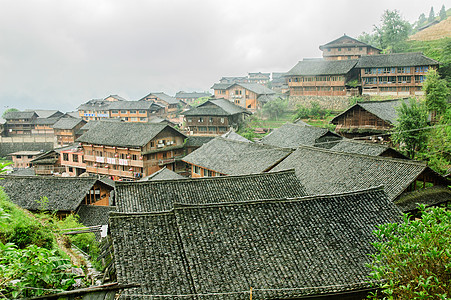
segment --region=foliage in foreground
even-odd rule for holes
[[[372,244],[378,250],[372,256],[372,263],[367,266],[372,269],[371,278],[381,282],[379,286],[382,291],[381,295],[374,294],[369,298],[376,299],[382,298],[389,299],[447,299],[451,294],[451,211],[441,208],[426,208],[420,205],[421,219],[411,220],[408,215],[404,215],[403,222],[391,224],[380,225],[375,233],[379,241]]]

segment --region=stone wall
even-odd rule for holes
[[[350,103],[350,97],[346,96],[289,96],[289,103],[290,107],[294,109],[298,106],[311,107],[311,102],[318,102],[322,108],[334,111],[342,111],[348,108]]]

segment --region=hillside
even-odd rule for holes
[[[448,17],[448,18],[444,20],[439,23],[432,26],[416,33],[414,35],[410,36],[409,40],[422,41],[426,41],[437,40],[446,37],[451,37],[451,17]]]

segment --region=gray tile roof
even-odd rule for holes
[[[33,176],[29,177],[21,176],[0,176],[0,186],[4,187],[5,191],[8,195],[11,201],[23,208],[35,211],[39,209],[40,205],[37,201],[44,197],[48,198],[47,210],[54,211],[75,211],[79,206],[91,188],[96,182],[97,178],[62,177]]]
[[[84,225],[88,227],[90,226],[107,225],[109,224],[108,214],[111,212],[116,212],[117,208],[114,206],[108,206],[86,205],[81,205],[78,209],[77,213],[80,218],[80,222]]]
[[[7,175],[14,176],[36,176],[34,168],[26,168],[24,169],[19,169],[15,170],[9,174]]]
[[[140,181],[146,181],[165,180],[166,180],[187,179],[188,178],[181,175],[180,175],[175,172],[164,167],[156,172],[139,180]]]
[[[325,60],[305,60],[303,61],[299,61],[291,70],[286,73],[286,76],[304,76],[327,75],[342,75],[346,74],[352,70],[356,64],[358,60],[333,60],[329,61]]]
[[[155,136],[166,128],[170,128],[170,130],[175,131],[176,130],[169,126],[164,124],[144,123],[135,123],[117,122],[101,121],[77,139],[77,142],[83,142],[93,144],[126,147],[141,147],[145,145],[155,137]],[[183,135],[183,134],[177,131],[179,135]]]
[[[397,113],[396,108],[402,105],[403,100],[408,106],[409,104],[408,99],[396,99],[392,100],[374,101],[369,101],[359,102],[354,105],[332,119],[330,122],[335,124],[336,120],[343,115],[345,115],[357,106],[359,106],[370,113],[387,122],[393,124],[397,124]]]
[[[154,92],[150,93],[138,101],[142,101],[149,97],[153,96],[158,98],[169,104],[177,104],[181,101],[178,100],[174,97],[168,95],[162,92]]]
[[[344,35],[340,37],[319,47],[322,51],[324,48],[339,47],[367,47],[376,48],[372,46],[353,38],[346,35]]]
[[[118,102],[114,102],[109,105],[109,110],[120,110],[122,109],[127,110],[131,109],[140,110],[148,110],[152,108],[153,103],[144,101],[116,101]]]
[[[215,138],[216,137],[208,136],[189,136],[185,144],[186,147],[199,147],[209,142]]]
[[[375,156],[385,156],[385,154],[396,153],[399,158],[403,157],[403,155],[395,150],[389,147],[375,143],[372,143],[347,139],[343,139],[336,144],[335,144],[331,150],[341,152],[354,153]]]
[[[87,101],[87,102],[80,105],[77,109],[78,111],[82,110],[87,111],[85,110],[92,111],[104,111],[108,110],[111,104],[116,102],[109,101],[105,101],[104,99],[94,99]]]
[[[34,122],[31,123],[38,125],[53,125],[62,117],[53,117],[49,118],[38,118],[32,121]]]
[[[229,116],[242,113],[251,114],[249,111],[242,107],[237,105],[230,101],[222,98],[216,99],[209,100],[202,104],[196,107],[190,109],[182,113],[186,116]]]
[[[110,97],[120,101],[127,101],[126,99],[118,95],[111,95],[104,98],[105,99],[110,98]]]
[[[234,131],[233,130],[229,130],[229,131],[222,135],[220,136],[223,138],[231,140],[239,141],[244,142],[251,143],[253,142],[240,135]]]
[[[57,110],[25,110],[27,111],[34,112],[37,114],[38,118],[44,118],[59,117],[64,115],[61,111]]]
[[[301,146],[272,170],[274,171],[295,168],[297,176],[310,195],[336,193],[364,189],[376,186],[383,185],[389,199],[393,201],[408,188],[411,183],[415,181],[418,176],[428,169],[425,163],[407,160],[339,152],[313,147]]]
[[[211,88],[211,89],[216,90],[223,90],[228,89],[231,85],[232,87],[233,83],[215,83]]]
[[[258,95],[271,95],[276,93],[272,90],[261,84],[255,83],[235,83],[235,84],[255,93]]]
[[[209,177],[205,178],[172,180],[165,180],[127,183],[125,182],[117,182],[116,187],[116,200],[119,212],[154,212],[170,210],[174,208],[174,203],[187,204],[204,204],[245,201],[262,199],[279,198],[288,198],[299,197],[307,195],[304,188],[296,177],[293,170],[288,171],[234,176]]]
[[[282,148],[266,145],[251,143],[235,141],[217,137],[203,146],[184,157],[182,161],[228,175],[237,175],[263,172],[271,168],[292,152],[291,149]]]
[[[75,128],[78,124],[82,123],[86,123],[84,120],[75,118],[65,117],[67,118],[62,118],[57,121],[57,122],[53,124],[53,128],[55,129],[59,129],[70,130]]]
[[[37,114],[33,111],[23,111],[25,112],[17,111],[9,111],[11,112],[7,112],[4,117],[6,120],[13,119],[30,119],[34,117],[37,117]]]
[[[337,134],[330,131],[328,129],[311,126],[306,126],[290,123],[286,123],[279,128],[275,129],[269,134],[262,138],[261,142],[264,144],[269,145],[288,148],[296,148],[300,145],[314,146],[315,145],[326,148],[330,148],[335,145],[337,141],[343,138]]]
[[[394,54],[374,55],[362,56],[355,67],[358,68],[370,68],[374,67],[378,68],[385,67],[398,67],[425,66],[436,65],[440,64],[436,61],[423,55],[422,53],[398,53]]]
[[[140,283],[140,288],[123,292],[141,295],[186,295],[182,299],[200,299],[188,294],[203,294],[202,299],[245,299],[249,297],[248,291],[252,286],[254,299],[297,299],[303,296],[349,291],[369,287],[368,276],[370,271],[365,265],[370,262],[369,254],[375,252],[370,243],[376,241],[373,231],[377,225],[400,221],[400,212],[387,198],[381,188],[365,191],[335,195],[307,197],[292,199],[264,200],[206,205],[177,205],[173,211],[161,213],[125,214],[111,214],[110,223],[118,281],[124,283]],[[220,296],[213,293],[227,293]]]

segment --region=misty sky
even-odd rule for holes
[[[103,98],[111,94],[117,94],[129,100],[137,100],[151,92],[164,92],[173,96],[177,91],[206,91],[223,76],[243,76],[250,72],[286,72],[304,57],[321,57],[319,46],[345,34],[356,37],[364,31],[371,32],[373,24],[379,24],[384,9],[398,9],[406,20],[414,22],[422,12],[428,16],[431,5],[437,14],[445,1],[403,0],[356,1],[334,0],[293,1],[289,0],[221,1],[211,0],[185,1],[157,0],[148,1],[142,0],[67,0],[0,0],[0,115],[8,107],[22,109],[57,109],[65,112],[74,110],[82,103],[94,98]]]

